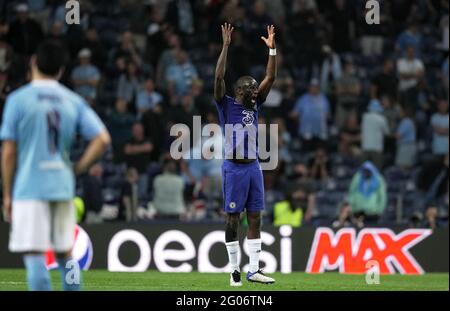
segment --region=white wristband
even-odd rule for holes
[[[277,54],[277,50],[275,49],[269,49],[269,55],[272,56],[276,56]]]

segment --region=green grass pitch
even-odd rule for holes
[[[150,271],[143,273],[114,273],[102,270],[92,270],[83,273],[83,290],[90,291],[107,291],[111,290],[122,291],[126,290],[147,291],[169,291],[173,290],[186,291],[224,291],[228,290],[257,291],[269,290],[282,291],[373,291],[381,290],[386,291],[436,291],[449,291],[449,273],[431,273],[419,276],[412,276],[392,275],[380,276],[380,285],[367,285],[365,281],[365,275],[343,275],[336,273],[329,273],[313,275],[302,273],[283,274],[279,273],[272,274],[278,282],[271,285],[256,284],[245,281],[241,288],[233,288],[228,286],[229,274],[174,273],[162,273],[154,271]],[[18,290],[27,290],[25,279],[25,271],[21,269],[11,270],[0,270],[0,291]],[[51,271],[52,281],[54,290],[60,290],[61,286],[58,271]]]

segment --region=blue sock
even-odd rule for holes
[[[58,258],[57,260],[59,269],[61,273],[61,278],[64,291],[79,291],[81,288],[81,270],[79,266],[77,261],[70,258]]]
[[[51,291],[51,282],[49,273],[46,267],[44,255],[25,255],[23,258],[27,273],[27,279],[29,290],[34,291]]]

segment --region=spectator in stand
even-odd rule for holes
[[[345,125],[341,131],[340,134],[339,152],[343,155],[351,158],[355,156],[359,156],[361,152],[360,146],[361,144],[361,129],[356,115],[352,115],[347,118]]]
[[[174,27],[177,32],[185,35],[192,35],[195,29],[194,16],[194,0],[173,0],[168,2],[166,16],[165,20]]]
[[[397,63],[397,69],[399,81],[399,86],[400,102],[403,107],[408,107],[414,110],[414,113],[417,108],[418,100],[418,87],[419,81],[423,78],[425,71],[425,67],[423,63],[420,59],[416,57],[415,53],[415,49],[413,46],[409,46],[406,50],[406,57],[399,59]]]
[[[418,183],[418,187],[421,191],[423,201],[420,203],[422,210],[425,210],[425,215],[430,226],[435,227],[437,222],[437,218],[440,211],[446,205],[447,209],[446,212],[448,216],[448,202],[449,180],[449,156],[448,154],[443,157],[438,157],[425,164],[419,174],[417,179]]]
[[[83,46],[84,48],[88,48],[92,53],[92,62],[98,69],[104,70],[107,60],[106,52],[104,47],[102,43],[99,38],[98,32],[95,28],[91,27],[86,31],[86,35],[85,40]]]
[[[434,155],[441,156],[448,154],[449,150],[449,122],[448,101],[444,99],[440,99],[438,103],[438,111],[432,116],[431,120],[431,124],[433,132],[433,136],[432,151]]]
[[[328,100],[325,95],[321,93],[318,79],[313,79],[310,84],[308,92],[298,99],[293,110],[290,115],[293,118],[298,120],[298,133],[302,140],[302,147],[304,151],[313,151],[320,145],[324,145],[328,137],[328,128],[327,124],[330,110]]]
[[[315,152],[314,158],[311,159],[309,165],[309,170],[310,178],[317,181],[325,181],[329,178],[331,170],[331,164],[328,157],[325,147],[319,147]]]
[[[401,33],[397,40],[396,45],[396,49],[400,56],[403,57],[409,53],[407,49],[413,48],[416,54],[419,59],[421,57],[422,45],[422,40],[421,36],[419,32],[419,25],[415,22],[410,22],[409,26],[405,31]]]
[[[150,110],[154,110],[157,106],[162,104],[163,100],[162,95],[155,90],[155,85],[153,79],[147,78],[144,83],[144,87],[138,94],[136,101],[136,109],[140,117]]]
[[[117,98],[124,99],[129,105],[134,103],[140,88],[140,78],[137,66],[133,61],[129,61],[126,66],[126,72],[122,74],[119,80],[117,92]]]
[[[139,175],[136,169],[131,167],[127,169],[126,175],[126,179],[121,188],[119,202],[118,220],[121,221],[133,222],[137,220],[136,213],[139,202],[139,188],[138,183],[139,179]]]
[[[27,4],[18,4],[16,7],[17,17],[9,26],[9,31],[7,37],[9,42],[13,48],[15,53],[23,56],[28,57],[32,55],[35,51],[39,43],[42,41],[44,37],[42,29],[39,23],[29,17],[29,8]]]
[[[82,183],[83,194],[82,198],[84,202],[86,209],[86,221],[89,222],[93,221],[98,218],[103,206],[103,202],[102,189],[103,184],[102,180],[104,171],[103,172],[103,167],[99,162],[90,168],[88,175],[83,178]]]
[[[193,117],[201,114],[195,106],[194,100],[191,94],[187,94],[182,96],[180,106],[172,107],[169,112],[169,119],[175,123],[184,124],[188,126],[192,134],[193,128]]]
[[[359,78],[357,75],[357,69],[354,64],[352,59],[347,59],[346,63],[345,63],[343,75],[336,81],[336,91],[337,103],[336,120],[336,124],[339,128],[343,127],[347,117],[350,115],[357,115],[359,107],[359,97],[361,93],[361,83]]]
[[[140,122],[136,122],[133,126],[132,131],[132,138],[125,145],[124,149],[125,159],[128,167],[132,167],[136,169],[139,175],[139,198],[146,198],[148,194],[148,181],[147,170],[150,163],[151,158],[151,154],[153,150],[153,146],[151,142],[144,136],[144,127]]]
[[[55,21],[52,25],[50,29],[50,32],[47,38],[50,39],[57,41],[66,49],[68,48],[67,40],[66,35],[64,31],[64,25],[63,23],[59,21]]]
[[[394,100],[397,98],[398,88],[398,79],[395,72],[395,68],[393,60],[389,58],[385,58],[383,65],[382,72],[375,76],[372,82],[370,93],[372,99],[381,98],[384,96],[388,96]]]
[[[415,164],[416,158],[416,131],[413,119],[409,110],[402,109],[402,118],[396,132],[397,146],[395,165],[404,168],[411,168]]]
[[[123,161],[123,149],[125,144],[130,140],[131,136],[131,129],[136,120],[134,116],[128,112],[128,106],[126,101],[122,99],[118,99],[115,105],[115,109],[110,115],[108,119],[108,129],[110,132],[112,137],[114,137],[112,145],[113,148],[114,160],[119,163]]]
[[[141,53],[134,42],[133,33],[129,31],[126,31],[121,34],[119,47],[115,49],[112,53],[113,57],[112,61],[115,62],[119,58],[123,58],[128,60],[132,60],[140,69],[142,62]]]
[[[288,188],[285,195],[286,199],[275,204],[273,212],[273,225],[276,226],[289,225],[293,227],[300,227],[305,222],[310,222],[312,218],[314,207],[315,209],[315,196],[307,191],[303,186],[296,184],[294,187]]]
[[[332,225],[331,225],[333,229],[337,230],[343,228],[350,227],[354,227],[356,224],[355,220],[352,213],[351,205],[347,202],[343,202],[339,209],[338,215],[337,219],[333,221]]]
[[[164,50],[159,58],[157,67],[156,76],[155,80],[157,84],[157,88],[163,91],[167,91],[167,82],[166,77],[167,69],[172,65],[176,64],[176,55],[180,52],[182,47],[180,39],[178,35],[174,34],[169,34],[167,40],[168,48]]]
[[[362,140],[361,138],[363,155],[365,160],[373,161],[378,168],[382,168],[384,160],[383,158],[384,144],[384,137],[389,134],[389,129],[387,121],[383,114],[383,108],[378,100],[372,100],[368,107],[368,111],[363,115],[362,126]]]
[[[168,82],[168,90],[170,98],[170,102],[173,106],[179,103],[180,99],[183,95],[188,93],[192,85],[193,80],[198,79],[198,74],[196,69],[194,65],[189,61],[188,54],[184,51],[179,51],[176,55],[176,63],[168,67],[165,78]]]
[[[349,201],[352,210],[359,223],[362,224],[369,222],[377,222],[379,218],[382,214],[386,207],[387,199],[387,191],[385,181],[383,177],[375,166],[370,161],[366,161],[360,168],[357,173],[353,176],[349,191]]]
[[[261,0],[255,0],[244,23],[244,27],[246,34],[247,39],[250,46],[257,46],[260,42],[260,38],[265,34],[267,25],[273,25],[273,21],[267,12],[265,3]],[[250,60],[252,65],[258,65],[263,64],[266,62],[264,53],[260,53],[255,49],[251,49],[251,58]]]
[[[351,50],[352,33],[351,29],[355,26],[355,19],[354,10],[352,10],[352,2],[345,0],[334,0],[332,6],[333,13],[329,14],[330,15],[328,19],[333,30],[332,33],[332,45],[335,51],[339,53],[347,52]]]
[[[72,70],[71,77],[72,83],[76,92],[86,99],[93,106],[97,97],[97,87],[100,81],[101,75],[98,69],[90,63],[91,55],[91,51],[88,49],[82,49],[78,54],[79,61],[79,65]]]
[[[181,219],[186,212],[186,209],[184,201],[184,190],[185,186],[183,178],[177,174],[176,162],[172,160],[167,160],[164,164],[163,173],[155,178],[153,184],[154,194],[153,205],[157,212],[157,218],[170,218]]]

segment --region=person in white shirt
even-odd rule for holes
[[[373,100],[369,105],[368,111],[363,115],[362,124],[362,146],[364,160],[371,161],[380,169],[382,168],[383,164],[384,139],[389,133],[389,127],[386,118],[383,114],[383,108],[381,104],[378,100]]]
[[[424,75],[425,67],[423,63],[420,59],[415,57],[415,50],[413,46],[409,46],[406,51],[406,58],[400,58],[397,63],[397,68],[399,83],[400,102],[403,107],[407,107],[414,110],[415,112],[417,104],[418,90],[417,86]]]

